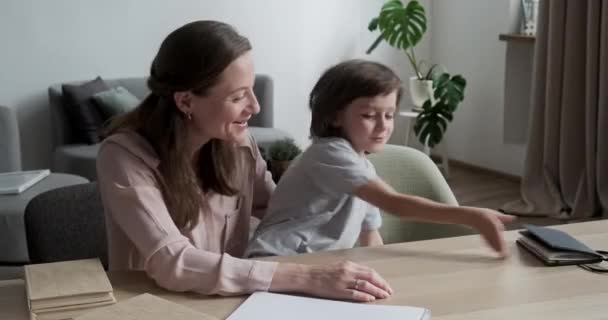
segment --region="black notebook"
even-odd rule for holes
[[[564,265],[573,265],[594,263],[601,262],[605,257],[568,234],[559,230],[531,225],[524,225],[526,231],[521,231],[522,237],[517,240],[517,243],[529,251],[547,265],[553,266]]]

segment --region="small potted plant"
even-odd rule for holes
[[[273,178],[277,181],[287,169],[293,159],[301,153],[302,151],[291,137],[273,142],[269,147],[268,153],[270,160],[270,167]]]

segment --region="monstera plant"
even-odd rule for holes
[[[415,106],[420,108],[414,128],[415,133],[421,143],[432,148],[441,141],[447,129],[448,125],[453,119],[453,114],[464,98],[464,92],[466,85],[466,80],[460,75],[451,75],[444,71],[439,71],[440,65],[431,65],[427,71],[423,70],[426,62],[417,60],[414,50],[415,46],[421,41],[427,29],[427,21],[424,7],[416,0],[409,1],[405,7],[400,0],[390,0],[383,5],[379,14],[370,21],[368,29],[373,32],[377,31],[381,33],[367,51],[369,55],[382,41],[386,42],[391,46],[404,52],[414,70],[415,76],[410,79],[410,95]]]

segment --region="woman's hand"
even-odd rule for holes
[[[309,294],[313,296],[335,299],[341,299],[365,302],[389,297],[393,291],[385,280],[374,269],[347,261],[327,265],[313,266],[281,263],[277,268],[271,284],[270,291],[297,292]]]
[[[505,257],[507,253],[505,242],[502,234],[505,229],[504,224],[509,223],[515,220],[515,216],[506,215],[490,209],[470,207],[461,207],[462,210],[466,210],[470,215],[470,220],[469,225],[479,231],[482,236],[485,240],[501,257]]]

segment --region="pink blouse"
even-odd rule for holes
[[[162,287],[174,291],[191,291],[207,294],[231,295],[268,290],[277,264],[273,262],[240,259],[248,243],[250,215],[261,218],[271,193],[275,186],[253,139],[248,139],[237,148],[244,158],[241,174],[243,178],[237,197],[217,194],[208,195],[209,207],[201,210],[199,223],[190,231],[177,229],[164,202],[157,179],[159,159],[151,145],[140,135],[132,131],[124,131],[108,137],[101,145],[97,161],[98,181],[104,207],[107,228],[110,270],[143,270]]]

